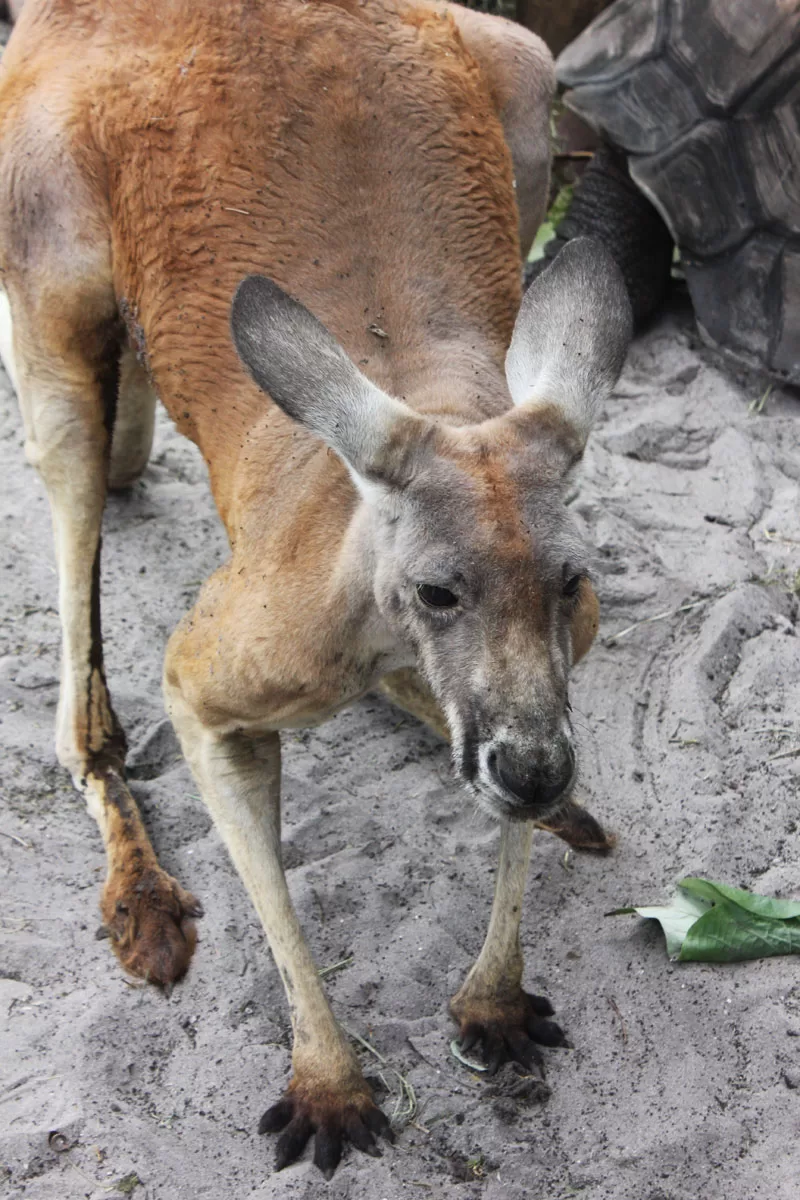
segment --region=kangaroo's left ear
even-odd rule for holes
[[[239,357],[256,382],[286,413],[325,441],[346,463],[357,486],[366,494],[369,482],[401,487],[416,445],[430,433],[432,423],[380,389],[361,373],[332,334],[303,306],[272,281],[262,276],[249,276],[239,285],[231,306],[231,332]]]
[[[507,382],[516,407],[556,406],[584,446],[594,420],[598,401],[607,397],[620,375],[632,335],[632,314],[626,286],[614,259],[598,239],[583,237],[568,242],[545,271],[534,281],[523,298],[505,364]]]

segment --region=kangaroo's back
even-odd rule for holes
[[[38,42],[29,70],[37,75],[35,93],[55,100],[77,156],[93,155],[91,174],[104,182],[117,302],[162,399],[178,425],[198,442],[209,460],[240,437],[264,405],[244,379],[227,333],[230,299],[241,277],[257,271],[277,280],[318,314],[370,376],[390,390],[406,378],[410,367],[436,344],[476,339],[494,347],[499,361],[507,345],[519,299],[519,249],[510,157],[486,81],[465,48],[450,15],[389,0],[358,4],[287,0],[257,3],[92,5],[62,0],[26,11],[14,37]],[[220,434],[224,417],[232,422],[231,438]],[[58,48],[58,62],[47,52],[50,42]]]

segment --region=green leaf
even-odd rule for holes
[[[800,919],[770,919],[759,916],[726,900],[721,900],[693,925],[687,933],[678,957],[681,961],[734,962],[787,954],[800,953]]]
[[[634,911],[645,918],[658,920],[664,929],[669,957],[682,961],[732,962],[778,955],[800,953],[800,902],[775,899],[695,877],[680,880],[679,891],[669,905],[618,909],[617,913]]]
[[[528,256],[528,262],[539,261],[544,255],[544,247],[554,236],[570,205],[573,193],[573,185],[569,184],[561,187],[547,213],[544,223],[540,226]]]
[[[743,889],[738,889],[727,885],[693,877],[688,877],[679,881],[678,886],[713,903],[717,903],[721,899],[725,899],[750,912],[763,917],[785,920],[800,917],[800,901],[784,900],[759,895]]]
[[[637,906],[633,908],[615,910],[614,915],[633,911],[643,918],[659,920],[666,938],[667,951],[671,958],[677,958],[689,930],[710,908],[709,903],[680,891],[669,905],[643,907]]]
[[[141,1181],[136,1173],[132,1172],[118,1180],[114,1186],[116,1191],[126,1195],[131,1195],[137,1186],[141,1185]]]
[[[566,215],[572,202],[574,187],[571,183],[561,186],[554,200],[547,213],[547,219],[556,231]]]
[[[544,247],[553,237],[555,232],[554,228],[550,222],[546,220],[539,228],[528,256],[528,261],[533,262],[537,261],[544,257]]]

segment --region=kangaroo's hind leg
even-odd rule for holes
[[[105,678],[100,618],[100,559],[101,521],[107,492],[114,415],[119,385],[120,353],[124,335],[111,284],[110,258],[106,241],[88,241],[85,230],[92,224],[83,212],[66,242],[70,253],[61,259],[59,241],[48,236],[52,226],[26,234],[0,229],[0,261],[4,261],[9,318],[13,319],[13,334],[4,338],[12,345],[18,393],[26,430],[26,453],[43,478],[51,506],[59,581],[59,608],[62,630],[61,686],[58,711],[56,747],[59,761],[70,771],[101,831],[106,846],[108,873],[101,903],[104,929],[123,965],[131,972],[167,986],[185,972],[196,942],[192,918],[201,914],[197,901],[161,869],[134,800],[124,781],[125,737],[113,710]],[[74,220],[72,213],[59,208],[51,217],[61,232]],[[15,246],[27,249],[24,261],[15,260]]]
[[[108,485],[111,490],[125,489],[135,483],[146,467],[152,447],[155,423],[156,397],[144,366],[132,345],[124,344],[121,351],[119,366],[119,383],[111,446]]]
[[[157,398],[148,378],[147,371],[132,344],[123,343],[119,356],[118,384],[114,413],[108,481],[108,488],[113,491],[128,488],[139,478],[147,465],[153,444]],[[10,306],[7,294],[0,288],[0,359],[15,391],[19,395],[14,349]]]

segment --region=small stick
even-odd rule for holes
[[[22,847],[26,849],[32,849],[32,844],[25,841],[23,839],[12,833],[7,832],[3,830],[0,830],[0,835],[4,836],[15,842]]]
[[[222,210],[232,212],[238,213],[242,215],[252,215],[248,210],[243,210],[238,208],[225,206],[221,206]]]
[[[627,1031],[625,1021],[614,998],[611,996],[607,996],[607,999],[612,1009],[620,1022],[623,1045],[627,1043]]]
[[[347,1033],[383,1065],[388,1067],[396,1076],[399,1081],[401,1089],[401,1096],[406,1098],[407,1106],[404,1110],[400,1112],[400,1100],[396,1101],[394,1118],[404,1118],[410,1123],[415,1124],[414,1119],[418,1109],[418,1103],[413,1086],[405,1076],[388,1062],[386,1058],[378,1052],[374,1046],[354,1031],[346,1029]]]
[[[796,747],[796,748],[769,756],[768,761],[773,761],[787,758],[800,756],[800,747]]]
[[[758,415],[762,413],[766,403],[770,396],[773,389],[771,383],[760,397],[755,397],[750,403],[747,410],[749,415]]]
[[[762,531],[767,541],[774,542],[780,542],[786,544],[796,545],[800,544],[800,540],[795,538],[782,536],[777,529],[772,529],[765,526]]]
[[[350,965],[354,960],[354,955],[348,957],[330,965],[323,967],[318,970],[318,974],[321,978],[325,978],[339,970],[343,969]]]
[[[389,1065],[387,1059],[378,1052],[376,1048],[359,1034],[354,1031],[347,1029],[346,1032],[364,1048],[368,1051],[380,1062],[384,1065]]]
[[[721,592],[713,596],[707,597],[697,601],[685,604],[670,610],[665,611],[643,619],[616,633],[604,638],[604,644],[608,645],[623,638],[638,628],[642,626],[662,620],[681,613],[690,611],[705,605],[725,593]]]

